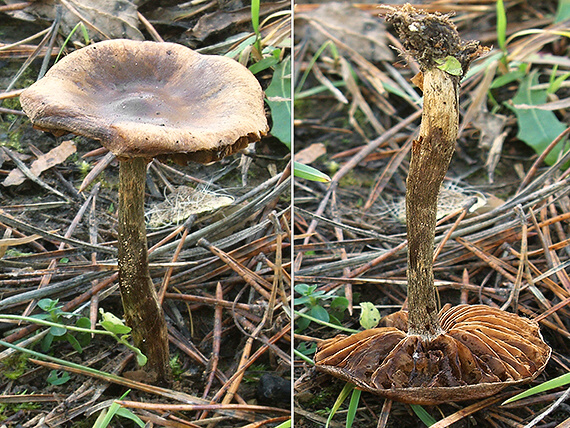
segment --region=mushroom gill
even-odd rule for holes
[[[438,320],[443,332],[434,339],[426,340],[420,336],[407,333],[408,312],[400,311],[386,317],[382,320],[385,327],[371,329],[349,336],[340,335],[320,343],[315,360],[318,369],[355,384],[360,389],[402,402],[426,405],[481,398],[494,394],[505,387],[531,381],[543,370],[550,356],[550,349],[542,339],[537,323],[504,311],[483,305],[461,305],[453,307],[447,305],[438,313]]]

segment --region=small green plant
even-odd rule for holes
[[[245,374],[243,379],[245,383],[257,383],[263,374],[269,372],[269,367],[265,364],[262,363],[258,364],[252,364]]]
[[[129,343],[131,328],[125,325],[123,321],[111,313],[107,312],[100,308],[100,312],[103,320],[99,324],[109,333],[114,337],[117,342],[122,344],[134,352],[139,366],[143,366],[147,363],[147,358],[140,350],[140,349],[134,346]]]
[[[179,379],[182,374],[183,372],[184,374],[184,370],[181,360],[180,362],[180,357],[177,353],[170,358],[169,363],[170,368],[171,368],[174,379]]]
[[[303,305],[309,308],[308,315],[317,320],[338,325],[340,325],[344,316],[344,312],[348,307],[349,302],[347,298],[342,296],[337,296],[331,293],[327,293],[321,290],[317,290],[317,285],[297,284],[294,289],[301,297],[294,299],[294,305]],[[304,317],[297,319],[295,325],[298,332],[305,330],[309,326],[311,319]],[[331,300],[329,311],[323,307],[328,300]]]
[[[351,396],[346,415],[346,421],[345,428],[351,428],[353,425],[361,395],[361,390],[355,388],[354,384],[347,382],[337,398],[332,408],[325,411],[317,411],[317,413],[321,412],[328,416],[325,428],[328,428],[334,416],[348,396]],[[418,418],[428,427],[429,427],[437,422],[421,405],[417,405],[411,404],[410,406]]]
[[[565,125],[561,122],[553,111],[540,107],[547,102],[548,96],[556,92],[565,80],[570,77],[570,73],[566,73],[556,77],[557,68],[556,64],[551,72],[548,88],[544,90],[538,86],[539,80],[539,70],[531,70],[531,65],[525,62],[519,63],[514,59],[509,57],[509,42],[515,38],[525,35],[539,33],[547,30],[531,29],[520,31],[507,38],[506,34],[507,26],[507,15],[504,0],[496,0],[496,31],[497,41],[500,52],[496,55],[491,55],[488,59],[489,70],[494,73],[494,67],[498,62],[502,74],[493,79],[488,96],[490,101],[494,106],[492,112],[495,112],[504,106],[511,110],[516,116],[519,130],[517,138],[533,148],[538,155],[542,154],[552,141],[565,130]],[[492,90],[502,87],[513,82],[518,82],[518,89],[515,96],[502,104],[496,101]],[[563,139],[545,158],[545,163],[551,165],[555,162],[561,152],[566,150]],[[554,31],[551,33],[570,38],[570,34],[566,31]],[[567,13],[560,8],[558,12],[565,17]]]
[[[92,428],[105,428],[109,427],[112,420],[115,416],[119,416],[130,420],[136,423],[140,427],[144,427],[145,425],[143,421],[129,410],[123,407],[119,404],[117,402],[113,402],[109,408],[102,410]],[[120,400],[124,399],[130,392],[130,389],[120,397]]]
[[[355,417],[360,397],[361,391],[355,388],[355,385],[347,382],[337,398],[330,412],[326,423],[325,428],[328,428],[334,416],[342,404],[349,395],[351,395],[351,399],[349,405],[347,413],[346,424],[346,428],[351,428]]]
[[[291,426],[291,419],[288,420],[282,423],[276,427],[274,428],[290,428]]]
[[[535,89],[539,81],[538,71],[532,71],[521,80],[518,90],[510,103],[505,103],[516,115],[519,129],[517,138],[524,142],[535,150],[537,154],[541,154],[550,144],[554,139],[566,129],[566,125],[559,120],[553,111],[543,110],[532,106],[539,106],[547,102],[548,89]],[[565,149],[564,142],[561,142],[546,156],[545,161],[548,165],[554,164],[558,157],[561,151]]]
[[[50,327],[48,334],[53,336],[52,341],[60,337],[66,338],[78,352],[82,352],[76,346],[81,346],[80,342],[68,332],[72,331],[80,335],[86,335],[90,338],[91,334],[99,334],[113,337],[119,343],[125,346],[134,352],[139,366],[144,366],[147,361],[147,357],[142,353],[140,349],[134,346],[129,343],[131,328],[125,325],[123,321],[111,313],[105,312],[101,309],[102,320],[99,324],[104,330],[97,329],[95,330],[88,328],[91,325],[83,326],[86,322],[82,321],[77,325],[68,325],[63,323],[64,318],[70,315],[75,316],[75,314],[66,313],[61,310],[61,306],[57,306],[58,300],[44,299],[38,303],[47,313],[28,317],[16,315],[8,315],[0,314],[0,319],[5,319],[23,321],[29,322]],[[6,345],[6,342],[0,341],[5,346],[20,350],[29,354],[44,357],[45,355],[37,353],[18,347],[11,345]],[[83,320],[90,321],[84,317]],[[69,341],[69,337],[74,338]]]
[[[301,354],[306,356],[310,356],[314,354],[316,351],[317,346],[316,343],[302,342],[301,342],[297,348],[297,352]]]
[[[3,140],[0,140],[0,145],[7,147],[14,150],[18,152],[22,151],[21,139],[22,135],[22,131],[20,128],[12,129],[11,124],[13,120],[9,122],[10,118],[6,116],[6,122],[0,124],[0,136]],[[1,104],[4,108],[7,100],[6,100]]]
[[[74,325],[79,328],[90,328],[90,322],[88,318],[82,317],[77,318],[77,315],[67,312],[62,311],[62,305],[58,305],[58,299],[54,300],[47,298],[39,301],[38,305],[45,313],[31,316],[33,318],[50,321],[58,326],[51,326],[48,333],[43,338],[41,344],[41,348],[43,352],[47,352],[54,341],[68,341],[77,352],[82,353],[84,347],[90,343],[91,336],[86,333],[77,333],[74,335],[65,327],[69,323],[71,318],[76,318]]]
[[[273,125],[270,133],[277,138],[289,148],[291,148],[291,143],[292,139],[291,130],[292,104],[291,99],[291,58],[287,57],[278,64],[275,65],[272,80],[265,92],[268,104],[271,110]]]
[[[70,375],[66,372],[62,372],[55,370],[51,370],[46,380],[47,380],[48,384],[52,385],[53,386],[58,386],[62,385],[66,383],[71,379]]]
[[[381,317],[379,312],[377,308],[375,307],[373,303],[369,302],[362,302],[360,305],[361,309],[360,324],[365,329],[369,329],[373,328],[377,326],[379,322]]]
[[[75,163],[79,171],[81,178],[84,179],[90,171],[92,167],[92,165],[84,160],[80,159],[82,160],[77,160]]]

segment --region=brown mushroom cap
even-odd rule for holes
[[[508,386],[529,382],[542,372],[550,356],[551,350],[543,340],[536,322],[498,309],[482,305],[462,305],[454,307],[445,307],[438,313],[443,333],[433,340],[427,341],[418,336],[406,334],[407,312],[400,311],[388,317],[387,324],[392,326],[367,330],[351,336],[340,335],[320,343],[315,358],[316,368],[353,383],[360,389],[395,400],[413,404],[431,405],[448,402],[483,398],[494,394]]]
[[[226,57],[201,55],[179,44],[124,40],[112,40],[94,44],[73,52],[52,67],[45,76],[22,93],[20,98],[22,107],[36,128],[60,135],[69,132],[99,140],[107,148],[119,157],[169,157],[181,162],[192,161],[206,163],[218,160],[260,139],[268,130],[261,87],[251,72],[235,61]]]

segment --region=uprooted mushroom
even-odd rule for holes
[[[261,87],[253,75],[244,66],[226,57],[201,55],[181,45],[170,43],[141,42],[129,40],[112,40],[94,44],[72,53],[52,67],[45,76],[21,94],[21,104],[35,128],[59,135],[73,133],[98,140],[119,159],[119,177],[118,262],[120,288],[126,322],[132,327],[133,341],[149,359],[144,369],[148,382],[167,383],[170,378],[167,327],[154,285],[149,274],[144,209],[145,179],[148,162],[154,158],[171,159],[184,164],[189,161],[204,163],[217,161],[260,139],[268,130]]]
[[[407,5],[393,10],[385,17],[399,33],[406,54],[415,57],[422,71],[414,80],[424,92],[423,112],[419,136],[412,146],[406,196],[406,217],[408,244],[408,310],[395,313],[383,320],[385,327],[367,330],[350,336],[340,336],[320,342],[314,360],[318,369],[353,383],[359,388],[394,400],[416,404],[431,404],[481,398],[494,394],[507,386],[528,382],[538,376],[547,364],[551,350],[543,340],[536,322],[484,305],[446,306],[438,312],[433,272],[433,254],[438,194],[453,153],[458,130],[459,106],[458,90],[460,80],[473,60],[486,50],[477,42],[461,40],[454,25],[446,15],[425,13]]]

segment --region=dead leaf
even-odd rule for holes
[[[295,23],[295,37],[303,40],[307,32],[311,32],[309,40],[310,49],[314,52],[328,40],[326,36],[307,25],[307,21],[316,21],[332,35],[341,41],[348,47],[356,51],[369,61],[391,60],[394,56],[386,41],[386,31],[385,24],[378,18],[347,3],[333,3],[326,3],[314,10],[297,15]]]
[[[0,248],[3,248],[13,246],[23,245],[34,241],[41,238],[41,236],[36,234],[30,236],[19,238],[10,238],[0,239]]]
[[[144,37],[138,28],[139,22],[136,5],[131,0],[100,0],[96,1],[90,0],[40,0],[34,2],[23,11],[19,11],[12,13],[17,18],[30,20],[34,17],[52,22],[56,18],[56,5],[61,5],[62,12],[61,29],[66,36],[81,20],[86,25],[90,38],[97,41],[107,39],[123,38],[143,41]],[[83,40],[82,31],[76,31],[73,37],[74,40]],[[11,0],[6,3],[11,3],[15,0]]]
[[[313,143],[308,147],[295,153],[295,161],[307,165],[312,163],[318,158],[326,153],[326,146],[322,143]]]
[[[246,24],[251,22],[251,10],[249,6],[248,7],[233,11],[221,10],[201,16],[194,28],[186,32],[191,36],[201,41],[213,35],[220,33],[233,26]],[[260,18],[291,6],[289,1],[282,1],[274,3],[262,3],[260,6]]]
[[[480,131],[479,143],[478,144],[479,148],[489,151],[486,165],[490,182],[494,182],[494,171],[500,159],[503,143],[508,133],[504,129],[507,121],[507,117],[503,115],[490,113],[487,109],[485,103],[481,103],[481,107],[472,121],[473,126]]]
[[[72,140],[65,140],[61,144],[40,157],[32,163],[30,170],[34,175],[39,176],[44,171],[65,161],[68,157],[76,152],[76,147]],[[3,185],[7,187],[8,186],[19,185],[25,181],[26,177],[18,168],[12,170],[6,179],[4,180]]]

